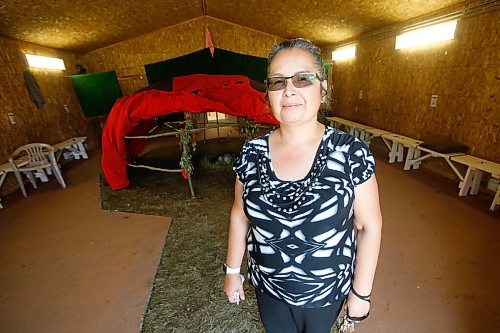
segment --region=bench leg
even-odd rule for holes
[[[79,142],[77,144],[78,150],[79,150],[81,155],[83,158],[84,159],[88,159],[88,155],[85,148],[83,144],[83,142]]]
[[[417,149],[413,148],[411,148],[409,149],[413,150],[413,159],[417,159],[420,158],[421,154],[421,151]],[[413,169],[419,169],[419,167],[421,163],[421,161],[418,161],[413,163]]]
[[[362,131],[361,133],[362,135],[362,139],[368,147],[369,147],[371,143],[371,138],[372,140],[373,136],[370,136],[370,134],[366,132]]]
[[[420,152],[419,150],[414,148],[415,147],[408,147],[408,150],[405,162],[404,169],[404,170],[417,169],[419,168],[421,162],[419,161],[414,162],[414,160],[418,159],[420,156]]]
[[[397,162],[401,162],[403,161],[404,153],[404,148],[405,148],[403,144],[399,143],[398,142],[397,148],[397,152],[396,154],[397,158]]]
[[[39,169],[41,170],[37,170],[34,174],[35,177],[40,179],[43,182],[48,182],[49,180],[47,176],[47,172],[50,176],[51,173],[44,169]]]
[[[500,205],[500,186],[498,186],[495,196],[492,203],[490,207],[490,210],[493,211],[496,209],[496,206]]]
[[[460,188],[459,195],[460,196],[466,196],[468,193],[470,187],[471,187],[473,179],[473,169],[469,166],[464,177],[463,182],[462,180],[459,184],[459,190]]]
[[[83,142],[78,142],[74,143],[66,149],[71,150],[68,152],[64,153],[64,159],[68,159],[72,157],[75,159],[79,160],[81,158],[80,157],[84,159],[88,159],[88,155],[85,148],[83,144]]]
[[[27,171],[29,172],[25,172],[25,173],[27,177],[31,183],[34,189],[37,189],[36,181],[35,177],[31,171]],[[47,179],[46,176],[45,178]]]
[[[471,190],[470,194],[475,195],[479,192],[479,188],[483,172],[481,170],[477,170],[477,168],[474,173],[473,178]]]
[[[357,129],[357,135],[360,140],[365,141],[366,137],[367,137],[366,133],[362,130]]]
[[[7,172],[4,172],[0,173],[0,190],[2,186],[5,179],[7,175]],[[0,209],[4,208],[3,207],[3,205],[1,203],[1,197],[0,200]]]
[[[404,150],[404,146],[400,143],[393,141],[389,155],[389,163],[392,163],[396,161],[400,162],[403,160]]]
[[[463,181],[460,182],[459,187],[460,191],[459,192],[459,196],[466,196],[470,189],[470,195],[474,195],[478,193],[482,175],[483,173],[481,170],[475,169],[469,166],[464,177]]]

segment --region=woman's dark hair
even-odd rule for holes
[[[268,59],[267,72],[269,75],[269,70],[270,64],[275,55],[280,51],[285,50],[300,49],[308,53],[312,56],[314,64],[317,68],[321,80],[325,80],[325,73],[323,65],[323,60],[320,48],[315,45],[310,41],[306,39],[300,38],[293,38],[295,39],[285,40],[273,46],[270,51],[268,55]]]

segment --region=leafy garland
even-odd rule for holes
[[[191,142],[191,135],[190,131],[194,128],[192,120],[192,113],[185,113],[185,117],[184,126],[181,130],[180,139],[180,145],[182,152],[180,163],[180,166],[187,175],[191,175],[194,171],[194,167],[192,163],[192,159],[191,150],[194,152],[196,149],[196,142],[194,141]],[[191,148],[190,145],[190,141],[191,143]]]
[[[258,124],[253,122],[249,122],[246,118],[242,118],[241,123],[240,132],[240,136],[244,138],[245,142],[247,142],[254,137],[254,135],[258,132],[259,128],[260,128]]]
[[[191,113],[185,113],[185,121],[183,122],[184,126],[180,131],[180,145],[182,152],[180,163],[180,166],[187,176],[192,174],[194,170],[194,167],[192,163],[192,157],[191,152],[196,151],[196,142],[191,140],[192,136],[190,132],[194,127],[192,120],[194,115]],[[260,128],[259,124],[252,122],[248,121],[246,118],[242,118],[241,123],[240,132],[240,136],[244,138],[246,142],[253,138]]]

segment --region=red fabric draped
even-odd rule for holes
[[[118,99],[113,106],[105,124],[102,136],[102,168],[107,181],[112,189],[117,190],[127,187],[129,183],[126,163],[131,160],[132,156],[140,153],[144,146],[144,142],[136,139],[132,140],[124,140],[125,135],[144,135],[152,128],[154,117],[180,112],[202,113],[207,112],[220,112],[231,115],[245,117],[250,120],[266,124],[279,125],[270,109],[266,105],[263,93],[257,91],[250,87],[248,78],[241,76],[231,76],[198,74],[189,76],[174,78],[174,92],[151,90],[138,93]]]

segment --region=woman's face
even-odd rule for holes
[[[281,124],[301,124],[316,120],[322,97],[321,90],[321,83],[317,77],[312,85],[300,88],[294,86],[291,79],[287,79],[285,89],[272,91],[268,89],[268,97],[274,115]],[[275,55],[270,64],[268,77],[289,77],[299,73],[318,73],[318,70],[314,64],[312,56],[306,51],[299,49],[292,49],[290,50],[281,50]],[[323,82],[325,89],[326,91],[326,82]]]

